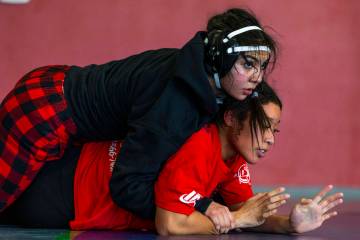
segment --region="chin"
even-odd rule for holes
[[[255,156],[251,156],[253,157],[244,157],[245,161],[249,164],[256,164],[258,162],[259,158]]]
[[[233,95],[231,96],[238,100],[243,101],[241,100],[247,99],[245,98],[249,95],[245,95],[241,94],[242,95],[234,95],[236,96]]]

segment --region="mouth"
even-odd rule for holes
[[[257,157],[261,158],[264,157],[267,151],[266,149],[257,149],[256,152]]]
[[[249,89],[243,89],[243,90],[244,95],[248,95],[247,96],[252,94],[253,90],[252,88],[247,88]]]

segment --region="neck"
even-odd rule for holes
[[[219,136],[220,140],[222,159],[223,157],[224,162],[226,162],[234,157],[237,153],[234,149],[232,145],[229,141],[229,137],[228,128],[224,126],[218,126]]]

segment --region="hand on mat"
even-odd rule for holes
[[[263,224],[268,217],[276,213],[278,208],[282,205],[286,203],[286,200],[291,196],[288,194],[284,194],[285,188],[280,187],[266,193],[259,193],[255,195],[244,203],[239,210],[238,209],[235,213],[236,228],[240,228],[255,227]]]
[[[233,216],[228,208],[228,207],[222,205],[213,201],[209,206],[205,213],[205,215],[211,219],[219,233],[227,233],[227,232],[235,227],[235,221]]]
[[[300,203],[296,204],[290,214],[290,223],[295,232],[301,233],[313,230],[321,226],[324,221],[332,217],[337,215],[336,211],[328,211],[343,202],[343,193],[336,193],[325,198],[325,195],[334,187],[331,185],[329,185],[324,188],[312,199],[301,199]]]

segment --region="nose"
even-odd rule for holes
[[[274,141],[273,141],[269,139],[265,141],[269,146],[270,146],[274,144]]]
[[[254,71],[251,75],[249,79],[249,81],[255,83],[255,84],[259,84],[262,81],[263,77],[263,70],[260,70],[254,69]]]
[[[274,144],[275,140],[275,138],[273,132],[269,130],[267,130],[264,136],[265,140],[264,138],[264,142],[268,144],[270,146]]]

